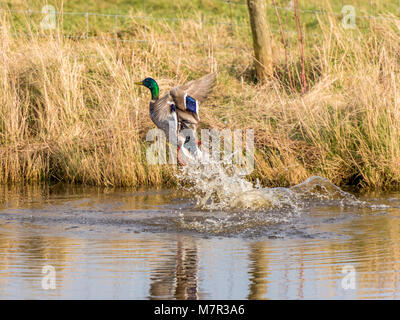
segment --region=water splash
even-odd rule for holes
[[[349,193],[344,191],[337,186],[330,182],[329,180],[319,176],[312,176],[301,183],[290,188],[290,190],[296,193],[301,201],[306,202],[312,201],[314,203],[318,203],[326,205],[331,204],[342,207],[347,206],[368,206],[367,203],[358,199],[353,195]]]
[[[297,185],[290,188],[263,188],[257,183],[254,184],[246,180],[244,174],[233,165],[226,162],[207,161],[209,162],[193,163],[182,168],[178,175],[179,180],[182,181],[181,187],[187,190],[195,197],[198,208],[208,210],[224,210],[235,211],[245,210],[252,211],[284,209],[289,212],[298,212],[311,203],[330,204],[342,206],[357,206],[365,204],[351,194],[344,191],[339,188],[326,179],[318,176],[314,176]]]
[[[180,229],[208,234],[243,234],[247,236],[266,235],[279,237],[286,233],[290,234],[294,229],[297,233],[298,224],[308,217],[302,216],[303,212],[308,212],[310,208],[319,206],[348,207],[369,207],[368,203],[359,200],[353,195],[342,190],[326,179],[319,176],[314,176],[295,186],[288,188],[281,187],[275,188],[266,188],[257,183],[252,183],[246,180],[244,172],[228,162],[204,161],[202,162],[192,163],[180,169],[178,176],[182,188],[192,196],[196,202],[195,208],[200,210],[197,215],[180,213],[180,218],[177,224]]]

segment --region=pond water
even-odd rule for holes
[[[356,197],[340,190],[322,178],[314,177],[295,187],[271,189],[247,186],[234,191],[240,181],[218,194],[211,186],[208,190],[181,189],[167,190],[117,190],[61,185],[38,187],[4,186],[0,188],[0,299],[333,299],[399,299],[400,292],[400,194],[372,194]]]

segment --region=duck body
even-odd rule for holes
[[[153,78],[147,78],[137,84],[143,85],[150,89],[152,96],[149,109],[150,117],[154,124],[165,133],[171,144],[178,147],[178,162],[179,160],[179,150],[183,151],[186,157],[189,153],[192,157],[197,158],[201,155],[196,136],[196,132],[197,126],[200,120],[199,111],[199,107],[201,102],[205,101],[215,84],[216,76],[215,72],[204,76],[196,80],[193,80],[181,86],[173,87],[170,91],[160,98],[158,84]]]

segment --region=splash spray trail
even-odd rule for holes
[[[222,161],[209,161],[205,162],[192,163],[182,168],[178,174],[179,181],[182,181],[181,187],[194,195],[197,205],[200,209],[211,210],[225,210],[234,211],[241,210],[256,211],[275,210],[279,209],[297,213],[311,202],[326,203],[333,202],[337,205],[346,206],[363,205],[364,203],[351,194],[344,191],[339,188],[326,179],[318,176],[314,176],[301,183],[290,188],[279,187],[277,188],[269,188],[261,187],[258,182],[254,184],[246,180],[244,174],[239,170],[233,164]]]

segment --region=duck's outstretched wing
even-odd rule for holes
[[[188,94],[199,102],[203,102],[207,97],[211,91],[215,84],[216,80],[216,73],[210,73],[196,80],[194,80],[190,81],[182,86],[178,87],[180,88],[184,91],[188,93]]]
[[[158,123],[166,121],[172,112],[175,111],[175,104],[173,99],[171,95],[167,93],[162,97],[161,98],[154,101],[153,99],[150,103],[150,115],[153,121],[158,127]]]
[[[196,123],[200,121],[199,114],[199,103],[204,101],[207,97],[215,84],[216,77],[216,73],[210,73],[197,80],[193,80],[181,86],[178,86],[171,89],[170,94],[175,103],[177,110],[178,116],[181,118],[191,122],[192,123]]]

